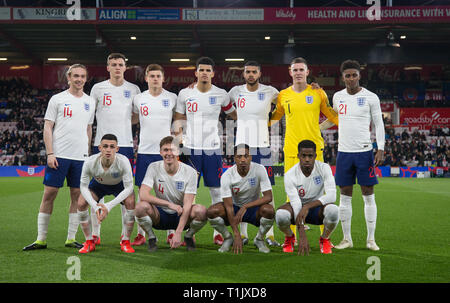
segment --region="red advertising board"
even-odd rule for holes
[[[404,125],[413,126],[420,126],[425,129],[427,129],[433,126],[438,125],[442,126],[445,125],[450,126],[450,108],[400,108],[400,124]]]

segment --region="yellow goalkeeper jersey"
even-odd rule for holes
[[[320,111],[334,124],[338,125],[338,117],[329,103],[328,98],[323,89],[313,89],[308,84],[306,89],[300,93],[294,91],[292,86],[291,86],[279,92],[276,108],[272,115],[271,120],[280,120],[286,114],[286,125],[284,149],[285,157],[296,157],[298,153],[298,143],[304,140],[310,140],[315,143],[318,151],[324,149],[324,141],[321,135],[319,124]]]

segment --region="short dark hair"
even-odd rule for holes
[[[159,69],[164,76],[164,69],[161,65],[157,64],[149,64],[146,68],[145,72],[145,76],[147,76],[148,72],[151,71],[158,71]]]
[[[359,62],[355,60],[349,60],[351,59],[343,61],[340,67],[340,72],[342,73],[347,69],[355,69],[359,71],[361,70],[361,68]]]
[[[202,64],[207,65],[211,65],[214,70],[214,68],[215,64],[213,60],[209,57],[201,57],[197,59],[196,64],[196,69],[198,69],[199,65]]]
[[[300,153],[300,150],[303,148],[312,148],[315,152],[316,150],[316,145],[313,141],[309,140],[302,140],[298,145],[298,153]]]
[[[290,64],[291,65],[299,63],[304,63],[307,67],[308,65],[307,60],[301,57],[297,57],[293,59],[292,60]]]
[[[248,61],[244,64],[244,68],[248,66],[254,66],[259,68],[260,69],[261,69],[261,65],[256,61]]]
[[[242,149],[243,148],[249,151],[250,151],[250,149],[249,145],[243,143],[236,145],[234,148],[234,155],[236,155],[238,150],[238,149]]]
[[[126,59],[125,55],[124,55],[121,53],[111,53],[107,58],[107,64],[109,64],[109,61],[112,59],[123,59],[126,64]]]
[[[162,147],[163,146],[167,144],[172,144],[174,140],[175,139],[171,136],[167,136],[163,138],[162,138],[160,142],[160,150]]]
[[[106,134],[101,138],[101,142],[103,140],[112,140],[118,142],[118,141],[117,137],[113,134]]]

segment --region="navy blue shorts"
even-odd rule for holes
[[[374,162],[374,157],[372,149],[371,151],[354,153],[338,152],[336,162],[336,166],[335,181],[338,186],[348,186],[356,184],[356,179],[358,180],[358,184],[364,186],[371,186],[379,183],[378,182],[375,171]]]
[[[158,161],[163,160],[160,154],[139,154],[138,152],[137,157],[136,164],[135,181],[135,185],[139,187],[140,187],[145,176],[148,166],[152,163]]]
[[[95,193],[99,200],[108,195],[113,195],[116,197],[124,188],[123,182],[122,181],[119,183],[115,185],[106,185],[98,183],[95,179],[92,179],[89,185],[89,189],[93,192]]]
[[[319,216],[320,209],[324,206],[317,206],[317,207],[310,209],[309,210],[308,214],[305,220],[305,223],[316,225],[322,225],[323,223],[323,218],[322,220]]]
[[[156,206],[156,207],[159,212],[160,216],[160,220],[158,225],[153,225],[153,228],[158,230],[162,230],[177,229],[179,223],[180,217],[176,212],[172,214],[166,213],[163,209],[158,206]],[[187,230],[189,226],[187,223],[183,230]]]
[[[134,154],[133,147],[120,147],[118,153],[119,153],[125,156],[129,159],[131,164],[133,164],[134,160]],[[92,155],[99,153],[99,151],[98,146],[93,146],[92,149]]]
[[[273,170],[273,162],[271,156],[271,152],[270,147],[266,147],[262,148],[250,148],[250,153],[252,156],[252,162],[254,162],[260,164],[264,166],[266,170],[271,183],[271,185],[275,185],[275,182]]]
[[[256,217],[258,211],[260,207],[252,207],[247,209],[242,219],[242,222],[246,222],[256,226],[259,227],[260,225],[259,219],[258,221]],[[234,204],[233,203],[234,214],[236,214],[240,209],[240,207]],[[229,218],[226,218],[225,223],[227,226],[230,225],[228,219]]]
[[[52,169],[47,165],[45,169],[45,174],[43,184],[47,186],[57,187],[59,188],[64,185],[64,180],[67,179],[67,186],[75,188],[80,188],[80,180],[81,176],[82,168],[84,161],[61,158],[57,157],[58,165],[58,169]]]
[[[198,181],[197,188],[200,184],[200,178],[203,174],[204,184],[207,187],[220,187],[220,180],[222,173],[222,158],[220,150],[199,150],[187,149],[187,157],[189,160],[185,163],[197,170],[199,174]]]

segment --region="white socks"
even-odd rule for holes
[[[220,187],[209,187],[210,194],[211,198],[211,205],[222,202]],[[221,232],[219,231],[214,228],[213,239]],[[222,234],[223,238],[224,237],[226,236]]]
[[[71,240],[75,239],[75,235],[76,235],[78,229],[79,221],[78,214],[76,213],[69,213],[69,218],[68,231],[67,240]]]
[[[223,235],[223,236],[225,239],[230,237],[232,236],[231,234],[226,227],[225,224],[224,220],[220,217],[215,217],[217,218],[209,219],[208,217],[208,220],[213,228]]]
[[[206,219],[205,221],[199,221],[194,219],[194,220],[191,221],[188,231],[185,233],[185,237],[190,238],[192,238],[194,234],[200,230],[206,223]]]
[[[339,215],[341,222],[342,229],[344,238],[345,239],[351,242],[352,242],[351,233],[351,229],[352,207],[352,197],[350,196],[342,195],[341,193],[340,198]]]
[[[325,239],[328,239],[330,235],[335,229],[339,221],[339,207],[334,204],[330,204],[325,207],[323,215],[324,215],[323,223],[324,227],[323,234],[320,236]]]
[[[134,213],[134,209],[130,210],[124,208],[125,212],[122,217],[123,223],[123,235],[122,240],[129,240],[134,227],[135,218]]]
[[[38,233],[37,240],[40,241],[45,242],[46,240],[47,235],[48,231],[48,227],[50,219],[51,214],[50,214],[39,212],[38,217],[38,221],[37,219],[38,225]]]
[[[364,207],[364,213],[366,222],[367,232],[367,241],[371,240],[375,240],[375,234],[377,214],[377,209],[375,201],[375,195],[366,195],[368,196],[363,195]],[[340,199],[339,215],[340,217],[344,238],[352,243],[351,232],[352,202],[352,198],[341,194]]]
[[[280,209],[276,211],[275,220],[278,227],[287,237],[292,237],[293,233],[290,227],[291,223],[291,215],[289,211],[284,209]]]
[[[364,205],[365,203],[364,209],[367,231],[367,241],[374,240],[375,240],[376,218],[377,220],[377,207],[375,201],[375,196],[373,193],[372,195],[364,196],[363,194]]]
[[[153,223],[150,217],[148,215],[146,216],[141,218],[135,217],[135,218],[138,223],[144,230],[148,235],[148,237],[149,239],[154,238],[156,238],[156,236],[153,231],[152,227]]]
[[[270,228],[274,226],[273,225],[274,219],[270,219],[262,217],[261,216],[260,223],[260,224],[256,238],[260,240],[264,240],[264,237]]]
[[[91,240],[93,239],[92,235],[91,224],[91,218],[89,214],[89,210],[88,209],[84,211],[82,211],[78,210],[78,216],[81,227],[86,239],[87,240]]]

